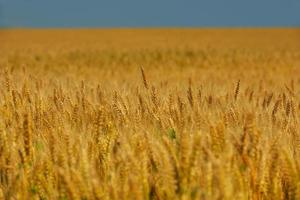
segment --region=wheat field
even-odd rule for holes
[[[91,199],[116,200],[190,200],[296,200],[300,198],[300,29],[94,29],[43,30],[27,29],[2,29],[0,36],[0,199],[74,199],[87,200]]]

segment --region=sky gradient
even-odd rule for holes
[[[0,26],[3,27],[262,27],[266,26],[271,27],[300,27],[300,0],[0,0]]]

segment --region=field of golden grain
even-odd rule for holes
[[[30,30],[0,30],[0,199],[61,199],[88,200],[92,199],[115,200],[222,200],[296,200],[300,198],[300,29],[126,29]]]

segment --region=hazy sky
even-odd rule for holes
[[[159,26],[167,26],[171,27],[190,26],[300,26],[300,0],[0,0],[0,25],[12,27],[136,27]]]

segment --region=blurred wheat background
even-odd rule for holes
[[[142,199],[151,200],[184,199],[266,200],[272,199],[293,200],[300,199],[300,76],[300,29],[132,29],[66,30],[2,29],[0,35],[0,199],[116,199]]]

